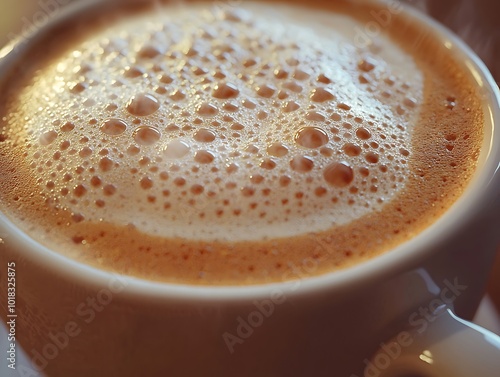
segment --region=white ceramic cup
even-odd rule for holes
[[[317,277],[309,277],[306,268],[298,269],[288,282],[255,286],[229,287],[208,287],[161,284],[113,274],[77,263],[44,247],[19,230],[10,220],[0,213],[0,275],[3,319],[8,315],[7,286],[7,264],[14,264],[16,283],[15,314],[16,347],[23,347],[31,363],[16,366],[20,376],[34,376],[37,371],[52,377],[203,376],[232,377],[359,376],[425,377],[498,376],[500,368],[500,345],[499,338],[456,317],[454,313],[466,319],[472,318],[484,291],[489,269],[500,241],[500,131],[500,96],[498,88],[486,68],[471,50],[446,29],[422,14],[405,9],[464,63],[464,68],[476,82],[484,102],[486,129],[479,169],[470,186],[460,199],[439,221],[410,241],[389,252],[352,268]],[[97,2],[87,1],[68,8],[28,40],[7,46],[2,53],[0,75],[4,75],[46,31]],[[98,6],[117,5],[109,0]]]

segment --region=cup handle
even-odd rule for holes
[[[388,342],[382,344],[379,350],[366,366],[364,377],[468,377],[472,376],[491,377],[500,377],[500,337],[493,333],[481,327],[457,317],[449,307],[442,306],[431,315],[420,317],[420,328],[402,332]]]

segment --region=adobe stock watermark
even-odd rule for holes
[[[222,333],[222,338],[229,352],[234,354],[239,346],[243,345],[265,322],[269,318],[274,314],[279,307],[287,302],[289,295],[299,290],[302,285],[304,280],[317,274],[322,259],[317,259],[308,257],[302,260],[300,265],[293,263],[288,263],[287,269],[283,274],[281,278],[282,282],[287,283],[284,289],[276,289],[272,291],[267,299],[260,300],[256,300],[252,303],[254,309],[249,311],[247,315],[236,317],[233,330]],[[334,251],[331,245],[315,237],[312,238],[313,245],[311,249],[314,253],[321,251],[326,255],[330,254]]]
[[[23,16],[20,23],[21,27],[20,33],[18,34],[12,32],[7,35],[8,40],[12,42],[16,40],[18,44],[22,44],[26,42],[29,36],[46,26],[51,18],[55,15],[60,12],[63,7],[74,0],[39,0],[37,3],[38,9],[32,16]]]
[[[282,278],[282,281],[289,283],[285,289],[276,289],[271,292],[269,298],[261,300],[255,300],[253,303],[254,310],[250,310],[248,314],[236,318],[234,324],[234,330],[227,331],[221,336],[230,354],[234,354],[239,346],[243,345],[265,322],[265,320],[271,317],[280,306],[286,303],[289,295],[300,289],[304,279],[314,275],[319,267],[319,262],[312,258],[306,258],[300,266],[290,263],[289,268]]]
[[[74,320],[68,321],[65,326],[57,331],[51,331],[48,335],[49,340],[42,348],[38,349],[34,348],[27,352],[31,362],[31,366],[19,365],[18,372],[21,377],[38,377],[40,372],[46,369],[50,362],[56,359],[60,354],[64,350],[71,346],[72,339],[74,339],[84,332],[86,327],[92,323],[100,313],[102,313],[113,301],[116,296],[125,290],[128,284],[126,280],[122,276],[115,275],[113,279],[109,282],[107,287],[100,290],[93,296],[87,297],[85,301],[76,306]]]
[[[403,12],[404,8],[400,1],[394,0],[384,0],[380,2],[385,5],[385,8],[370,11],[371,20],[365,23],[363,27],[356,26],[355,28],[354,45],[359,48],[368,48],[372,43],[372,41],[381,35],[385,29],[389,27],[393,19],[393,17]]]
[[[254,334],[255,330],[262,326],[265,320],[273,315],[277,306],[284,304],[286,301],[286,297],[284,292],[280,290],[273,291],[268,299],[253,302],[255,309],[248,314],[246,318],[239,316],[236,320],[235,330],[234,333],[229,332],[225,332],[222,337],[230,353],[234,354],[236,346],[241,345]]]
[[[457,277],[452,282],[445,280],[439,296],[429,301],[427,305],[420,307],[408,317],[408,329],[400,332],[390,343],[381,343],[379,350],[372,358],[371,360],[367,359],[363,361],[365,369],[363,375],[359,376],[353,374],[349,377],[376,377],[380,376],[382,372],[388,369],[403,353],[405,348],[410,347],[414,342],[416,337],[424,334],[427,330],[430,323],[434,322],[440,314],[440,309],[444,307],[449,307],[463,292],[467,290],[468,286],[460,284]]]

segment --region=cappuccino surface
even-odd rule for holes
[[[299,0],[292,5],[275,2],[245,2],[237,5],[196,2],[155,4],[145,8],[115,10],[52,32],[40,46],[32,49],[4,85],[0,130],[1,198],[5,213],[34,239],[67,256],[96,267],[151,280],[193,284],[251,284],[298,279],[302,275],[318,275],[356,264],[389,250],[415,236],[439,218],[459,197],[474,173],[483,137],[483,115],[478,93],[459,62],[418,25],[396,10],[352,5],[343,2],[302,4]],[[386,22],[375,35],[365,26],[375,20]]]

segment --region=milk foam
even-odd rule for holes
[[[245,4],[236,11],[207,10],[207,6],[171,7],[166,11],[132,17],[99,32],[36,74],[33,84],[20,93],[20,110],[6,118],[10,140],[28,140],[27,162],[49,204],[72,212],[74,222],[88,221],[130,225],[147,234],[203,240],[253,240],[285,237],[350,223],[368,213],[376,212],[403,189],[410,173],[407,163],[412,157],[412,125],[418,122],[423,95],[423,75],[412,57],[383,35],[367,48],[354,45],[354,31],[362,25],[347,16],[275,5]]]

